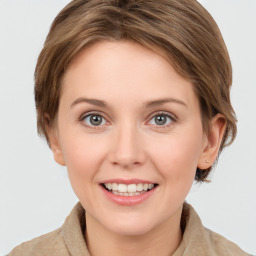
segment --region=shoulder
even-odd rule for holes
[[[183,217],[182,215],[184,229],[183,240],[183,249],[189,254],[183,254],[186,255],[192,256],[190,255],[218,256],[222,255],[229,256],[250,256],[239,247],[239,246],[220,235],[204,227],[198,215],[191,205],[185,203],[183,209]]]
[[[64,253],[67,251],[63,237],[62,231],[60,227],[59,229],[33,239],[33,240],[25,242],[18,246],[13,249],[8,256],[39,256],[58,255],[65,256],[69,254]]]
[[[71,256],[69,255],[84,256],[89,255],[86,244],[84,239],[85,221],[85,211],[79,201],[69,215],[63,224],[59,229],[38,237],[30,241],[22,243],[22,244],[14,248],[7,256],[52,256],[50,255],[59,256]]]
[[[211,246],[214,250],[217,256],[218,255],[223,255],[242,256],[249,256],[249,254],[248,254],[241,249],[238,245],[219,234],[206,228],[205,229],[205,237],[207,237]]]

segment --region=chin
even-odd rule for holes
[[[137,219],[133,219],[129,218],[125,219],[121,218],[122,219],[115,219],[115,220],[114,224],[113,221],[109,223],[108,222],[107,229],[109,229],[111,233],[112,232],[121,236],[140,236],[149,233],[154,227],[153,221],[149,221],[144,219],[139,218]]]

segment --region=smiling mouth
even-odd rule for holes
[[[127,184],[108,183],[104,183],[102,184],[101,184],[106,190],[115,195],[124,196],[137,196],[147,192],[155,188],[159,184],[148,183],[142,184],[144,183],[135,184],[131,184],[125,185]]]

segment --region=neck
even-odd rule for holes
[[[173,255],[180,243],[182,239],[182,232],[180,227],[181,211],[180,211],[175,219],[168,220],[160,225],[149,232],[145,234],[137,236],[128,236],[117,234],[105,229],[94,219],[90,215],[86,214],[86,231],[85,235],[87,243],[88,248],[91,256],[108,256],[110,255],[115,256],[119,255],[128,256],[134,255],[147,256],[168,256]]]

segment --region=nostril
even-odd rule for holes
[[[112,164],[116,166],[120,166],[124,168],[125,169],[129,169],[133,167],[141,165],[141,163],[137,161],[136,162],[124,160],[119,160],[121,161],[113,161]]]
[[[118,136],[113,138],[113,142],[109,151],[109,159],[113,165],[117,165],[122,166],[122,167],[127,169],[132,167],[141,165],[145,160],[146,159],[144,149],[142,144],[137,136],[137,135],[132,132],[126,127],[120,132],[122,133]]]

